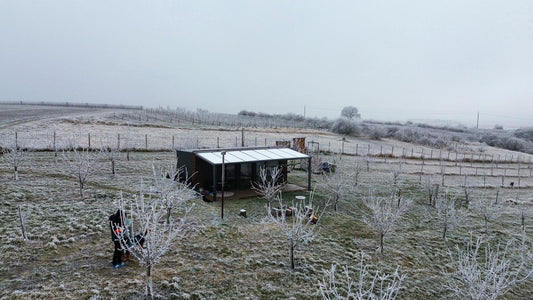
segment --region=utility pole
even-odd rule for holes
[[[477,113],[477,123],[476,128],[479,129],[479,110]]]

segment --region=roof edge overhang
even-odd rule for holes
[[[310,156],[285,147],[242,147],[240,148],[221,148],[203,149],[185,150],[191,152],[204,161],[212,165],[222,165],[221,153],[226,152],[227,157],[232,156],[233,158],[238,157],[238,161],[230,159],[225,160],[224,164],[254,163],[258,162],[279,161],[308,159],[312,157]],[[269,155],[272,157],[267,157]]]

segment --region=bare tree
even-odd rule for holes
[[[13,144],[7,147],[2,156],[5,161],[13,168],[14,180],[17,181],[19,180],[19,168],[27,161],[29,157],[28,155],[29,149],[28,147],[24,148],[19,145]]]
[[[156,197],[152,198],[148,192],[148,197],[145,196],[145,192],[142,182],[139,195],[133,199],[129,213],[134,224],[138,224],[142,236],[132,242],[127,237],[131,234],[126,230],[120,231],[119,237],[122,248],[131,253],[146,269],[145,275],[146,279],[145,292],[148,297],[154,299],[152,274],[156,265],[170,249],[175,240],[186,235],[191,229],[190,225],[187,221],[188,214],[195,204],[188,206],[183,203],[182,210],[183,214],[181,218],[175,219],[171,219],[167,222],[165,216],[166,210],[161,201],[161,199]],[[126,204],[121,195],[117,205],[119,209],[125,212],[127,211]]]
[[[480,237],[474,243],[471,237],[466,245],[466,249],[463,250],[456,244],[456,255],[449,250],[453,272],[445,274],[449,280],[444,286],[460,299],[473,299],[494,300],[508,292],[513,286],[526,280],[532,273],[531,263],[529,259],[522,259],[527,256],[522,256],[522,258],[517,264],[513,263],[510,253],[512,241],[508,242],[505,246],[497,245],[494,249],[487,243],[482,251]]]
[[[400,177],[402,173],[402,162],[401,162],[397,164],[391,163],[389,163],[390,175],[391,182],[394,187],[397,187],[400,183]]]
[[[433,182],[431,176],[426,176],[423,185],[423,187],[428,198],[428,205],[436,206],[435,205],[436,199],[438,196],[439,185],[434,183]]]
[[[450,196],[446,193],[444,196],[440,196],[436,198],[435,203],[435,207],[437,210],[437,216],[443,231],[442,233],[442,237],[445,241],[449,230],[454,228],[457,224],[463,220],[465,215],[463,211],[457,208],[456,197],[454,196]]]
[[[363,169],[363,166],[361,162],[356,157],[352,166],[352,177],[354,182],[354,186],[358,186],[359,182],[359,176]]]
[[[493,220],[499,217],[501,213],[500,212],[500,206],[489,200],[485,200],[484,197],[477,197],[470,203],[469,207],[478,213],[483,218],[484,222],[485,233],[488,234],[488,223]]]
[[[346,171],[339,167],[335,173],[329,173],[323,172],[323,180],[318,187],[330,195],[328,202],[332,203],[335,212],[337,210],[338,202],[343,199],[346,194],[350,193],[353,189],[352,183],[353,173]]]
[[[468,207],[473,190],[472,188],[469,184],[467,175],[465,175],[464,178],[464,183],[461,183],[461,179],[459,185],[462,187],[464,195],[465,195],[465,202]]]
[[[69,151],[63,151],[61,158],[63,163],[66,167],[69,174],[73,176],[78,180],[80,196],[83,197],[84,195],[83,191],[84,187],[86,181],[92,173],[96,170],[96,166],[100,155],[99,151],[95,152],[88,149],[78,149],[74,147]]]
[[[369,172],[370,170],[370,163],[374,162],[373,161],[373,158],[371,157],[369,153],[367,153],[367,154],[363,156],[363,161],[365,162],[366,166],[366,171]]]
[[[383,255],[383,244],[385,235],[392,231],[400,217],[405,213],[412,202],[413,201],[409,199],[396,203],[395,198],[378,197],[373,194],[371,191],[369,196],[363,200],[365,205],[369,210],[366,215],[363,216],[363,221],[380,235],[380,251]]]
[[[116,164],[116,162],[120,160],[121,158],[121,150],[119,142],[119,140],[111,139],[109,139],[107,143],[101,143],[101,147],[100,151],[106,159],[107,160],[111,163],[111,172],[114,177],[116,174],[115,168]]]
[[[344,266],[342,270],[343,278],[337,278],[336,266],[332,265],[330,270],[323,270],[324,275],[318,283],[322,298],[326,300],[333,299],[377,299],[388,300],[396,298],[401,288],[406,275],[400,273],[398,268],[391,274],[382,273],[377,271],[372,275],[368,269],[369,265],[364,262],[364,253],[361,251],[361,258],[355,276],[351,276],[348,266]]]
[[[268,219],[277,225],[281,231],[287,238],[289,249],[289,257],[292,270],[295,268],[294,257],[294,251],[301,245],[311,242],[314,238],[317,232],[316,227],[318,220],[318,215],[312,214],[312,201],[313,197],[311,193],[309,206],[305,206],[300,202],[292,205],[290,209],[284,207],[281,196],[277,197],[281,209],[274,213],[272,209],[267,208],[268,214]]]
[[[153,175],[153,184],[154,190],[160,198],[163,206],[167,211],[167,223],[170,223],[171,212],[175,208],[183,206],[184,203],[197,197],[198,195],[191,184],[190,181],[191,176],[187,175],[184,167],[176,169],[173,163],[165,167],[160,166],[156,167],[153,163],[152,167]]]
[[[252,183],[252,189],[259,193],[263,198],[267,200],[268,208],[271,209],[271,204],[282,191],[285,187],[286,183],[282,177],[283,176],[282,169],[277,167],[271,168],[269,169],[261,167],[259,171],[258,181]]]

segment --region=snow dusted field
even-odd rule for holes
[[[445,287],[451,266],[449,252],[457,245],[462,246],[470,236],[480,236],[492,244],[522,238],[520,212],[524,213],[526,243],[530,252],[533,225],[533,180],[531,174],[530,156],[477,144],[460,144],[441,150],[389,140],[376,141],[365,138],[343,137],[325,131],[284,128],[244,128],[245,146],[273,145],[276,141],[302,137],[320,143],[320,151],[345,152],[341,161],[325,153],[319,155],[325,161],[337,160],[339,172],[362,166],[358,187],[342,199],[337,213],[328,208],[320,218],[318,235],[312,243],[296,253],[296,270],[290,270],[285,239],[273,224],[265,221],[264,199],[252,198],[228,201],[225,205],[226,217],[221,222],[219,203],[206,203],[196,198],[192,217],[197,227],[186,239],[178,241],[154,271],[154,285],[157,299],[319,299],[318,281],[331,264],[347,265],[354,271],[360,251],[364,251],[371,271],[393,272],[398,265],[406,277],[399,295],[400,299],[437,299],[454,297]],[[94,175],[89,178],[84,198],[79,196],[77,180],[68,174],[59,157],[52,151],[32,151],[20,169],[19,180],[13,180],[13,171],[8,161],[0,158],[0,299],[30,299],[35,298],[74,299],[143,298],[144,269],[135,261],[116,271],[111,266],[112,247],[107,220],[121,192],[129,200],[138,190],[140,178],[150,176],[152,163],[175,163],[173,148],[232,147],[241,146],[242,128],[197,125],[185,122],[169,123],[122,118],[124,111],[114,110],[28,106],[0,106],[0,147],[16,142],[23,147],[54,150],[54,133],[57,149],[70,145],[88,147],[90,134],[91,148],[117,143],[119,133],[122,147],[135,148],[128,161],[122,152],[115,177],[111,175],[109,162],[101,159]],[[443,173],[445,182],[439,191],[457,195],[460,204],[464,198],[464,181],[472,191],[471,196],[494,200],[498,197],[500,216],[490,223],[490,233],[484,234],[483,219],[473,210],[462,207],[466,215],[463,221],[449,232],[447,241],[442,239],[436,211],[428,203],[424,183],[441,184]],[[389,195],[391,172],[401,164],[402,197],[413,199],[414,203],[393,234],[385,237],[385,255],[378,254],[378,235],[361,220],[369,211],[360,201],[372,193]],[[528,299],[533,293],[533,283],[529,279],[514,286],[502,299]],[[294,171],[289,176],[289,182],[305,185],[306,172]],[[316,205],[323,206],[329,195],[318,188],[315,198]],[[26,219],[27,241],[22,241],[19,208]],[[291,192],[283,196],[289,201],[308,192]],[[318,186],[324,179],[318,174],[313,179],[313,185]],[[247,208],[248,218],[238,217],[238,210]]]

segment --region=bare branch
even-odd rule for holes
[[[364,262],[364,253],[361,251],[361,258],[356,272],[352,278],[348,266],[344,266],[342,270],[343,278],[337,278],[336,265],[332,265],[331,270],[323,270],[324,275],[319,283],[319,287],[322,298],[326,300],[333,299],[380,299],[387,300],[396,298],[401,288],[403,282],[406,276],[405,274],[399,274],[399,267],[391,274],[384,274],[378,271],[372,275],[368,270],[369,265]]]

